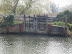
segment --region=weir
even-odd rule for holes
[[[45,16],[39,16],[41,15],[36,16],[34,15],[33,17],[31,16],[26,17],[24,14],[24,32],[29,32],[42,33],[46,33],[48,29],[48,25],[50,21],[51,23],[50,18],[51,18],[53,17],[49,17],[44,15]]]
[[[13,24],[15,25],[5,27],[6,32],[4,33],[14,33],[21,34],[19,33],[23,34],[21,33],[26,34],[50,34],[53,35],[51,34],[56,35],[65,35],[66,33],[66,28],[62,26],[53,25],[49,24],[54,20],[52,19],[56,18],[51,16],[50,18],[48,15],[37,15],[31,16],[27,16],[23,15],[25,16],[22,18],[24,18],[24,22],[20,24]]]

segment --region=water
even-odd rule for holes
[[[0,54],[72,54],[72,38],[70,37],[50,37],[44,36],[46,37],[42,36],[37,36],[33,35],[35,36],[23,35],[7,35],[9,36],[5,35],[0,35]]]

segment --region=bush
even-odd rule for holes
[[[61,26],[65,26],[65,23],[63,22],[55,22],[50,24]]]
[[[69,24],[69,28],[71,32],[72,30],[72,24]]]
[[[61,26],[65,26],[64,27],[66,26],[65,23],[65,22],[55,22],[50,24]],[[71,32],[72,30],[72,24],[68,23],[68,27]]]

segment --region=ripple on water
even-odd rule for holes
[[[4,36],[6,35],[2,36],[1,34],[0,39],[0,54],[72,54],[72,38],[68,38],[64,37],[63,38],[61,37],[50,37],[36,36],[24,36],[26,35],[22,36],[16,35],[18,36],[14,35],[10,35],[6,36],[8,35]]]

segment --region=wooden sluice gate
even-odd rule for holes
[[[48,20],[47,22],[48,19],[48,15],[47,17],[43,16],[35,16],[34,14],[34,17],[28,16],[30,17],[26,17],[24,14],[24,31],[27,32],[42,33],[46,34],[46,32],[48,28],[47,29],[48,24]]]

